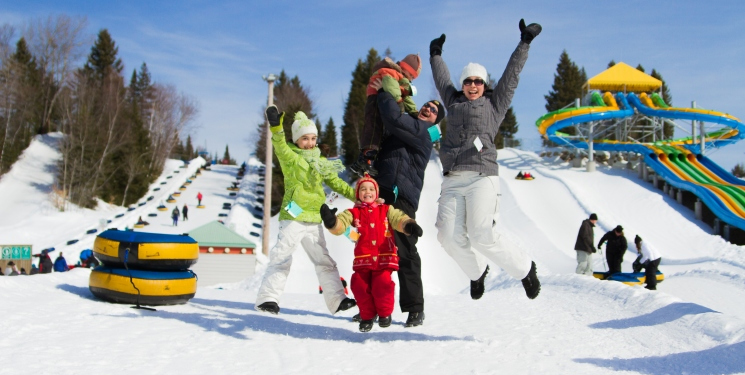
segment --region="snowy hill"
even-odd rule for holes
[[[152,312],[99,301],[88,292],[88,269],[28,277],[0,277],[0,291],[3,335],[0,344],[8,358],[0,373],[41,373],[72,374],[93,371],[115,374],[140,373],[409,373],[596,374],[600,373],[687,374],[745,373],[745,282],[745,256],[741,247],[727,243],[693,218],[693,213],[625,170],[602,167],[594,174],[523,151],[508,149],[499,151],[502,197],[499,230],[528,251],[536,262],[543,287],[537,300],[527,300],[521,285],[494,266],[487,278],[487,292],[478,302],[470,299],[467,279],[439,245],[434,225],[441,179],[437,159],[430,161],[417,217],[425,233],[418,246],[423,262],[426,321],[422,327],[403,328],[406,315],[395,309],[392,327],[361,334],[349,320],[354,310],[330,316],[319,294],[313,268],[302,250],[297,250],[279,316],[257,313],[253,307],[263,265],[258,267],[256,276],[239,283],[198,289],[196,297],[185,305],[163,306]],[[96,210],[71,209],[59,213],[49,202],[58,134],[38,138],[0,183],[0,243],[33,243],[35,252],[52,245],[69,257],[92,243],[94,237],[84,232],[121,213],[126,214],[106,225],[123,228],[150,212],[192,173],[198,162],[183,168],[174,160],[150,189],[153,199],[129,212],[120,207],[102,205]],[[573,247],[579,225],[592,211],[599,215],[596,239],[620,223],[629,239],[638,234],[662,252],[665,278],[656,292],[574,274],[576,263]],[[255,218],[258,176],[247,174],[236,197],[230,197],[225,189],[234,176],[235,166],[216,166],[193,181],[176,204],[195,204],[196,190],[204,193],[205,210],[190,209],[190,220],[173,227],[162,212],[143,230],[164,233],[181,233],[217,217],[222,201],[235,200],[224,222],[260,245],[260,239],[249,235],[261,221]],[[351,275],[352,242],[326,233],[329,249],[345,279]],[[531,182],[512,178],[522,169],[537,177]],[[629,271],[635,254],[626,253],[623,269]],[[603,257],[595,256],[595,270],[604,271]],[[352,205],[342,198],[333,203],[341,209]],[[276,242],[276,217],[269,244]],[[64,246],[72,237],[81,240],[74,245]]]

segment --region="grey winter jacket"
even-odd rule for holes
[[[583,251],[590,253],[594,253],[597,251],[594,246],[594,234],[593,227],[595,226],[589,219],[585,219],[582,223],[578,233],[577,238],[574,249],[576,250]]]
[[[448,68],[440,55],[433,55],[430,59],[435,84],[447,110],[447,127],[444,138],[441,143],[440,156],[444,175],[452,171],[475,171],[488,176],[498,175],[497,152],[494,142],[501,124],[510,105],[519,81],[519,75],[528,57],[529,45],[521,41],[511,56],[502,76],[492,90],[486,87],[483,96],[471,102],[452,83]],[[483,147],[480,152],[473,143],[478,136]]]

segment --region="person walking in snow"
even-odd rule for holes
[[[187,221],[188,219],[188,207],[185,203],[182,209],[183,221]]]
[[[445,116],[444,106],[437,100],[431,100],[423,105],[416,116],[401,112],[394,97],[386,92],[380,92],[377,99],[381,119],[388,135],[383,142],[374,165],[378,172],[377,180],[379,187],[380,197],[388,204],[415,219],[424,182],[424,175],[433,147],[433,143],[438,141],[441,133],[437,125]],[[424,302],[421,269],[422,263],[417,248],[418,237],[397,231],[393,232],[400,260],[397,274],[399,282],[399,305],[402,312],[409,313],[404,327],[415,327],[423,324],[424,316]]]
[[[445,33],[430,43],[430,62],[435,84],[447,110],[447,131],[441,143],[440,156],[444,176],[442,184],[436,224],[439,242],[471,280],[471,299],[480,299],[484,292],[484,281],[489,270],[487,259],[492,260],[514,278],[521,280],[528,298],[533,299],[539,295],[540,287],[535,264],[524,250],[499,234],[496,230],[499,208],[500,193],[496,147],[493,141],[509,108],[518,83],[520,73],[527,59],[531,41],[541,32],[541,26],[534,23],[527,26],[522,19],[519,24],[521,39],[511,56],[501,78],[493,88],[489,86],[489,77],[485,67],[479,64],[469,63],[461,72],[459,89],[452,83],[449,70],[442,57]]]
[[[657,249],[644,243],[639,235],[636,235],[634,241],[635,245],[640,257],[639,262],[645,270],[645,281],[646,285],[645,288],[649,290],[656,290],[657,278],[657,273],[661,260],[661,255]]]
[[[606,251],[606,258],[608,265],[608,274],[609,276],[613,274],[622,272],[622,265],[623,257],[628,247],[627,241],[623,233],[623,227],[619,225],[612,230],[607,232],[599,241],[597,248],[600,250],[603,243],[607,242]]]
[[[61,251],[56,259],[55,259],[53,267],[55,272],[65,272],[69,270],[66,260],[63,256],[64,255]]]
[[[324,237],[320,209],[326,198],[323,185],[325,182],[332,190],[354,201],[354,190],[338,177],[338,173],[344,170],[344,165],[338,160],[327,160],[316,145],[318,131],[314,123],[301,111],[297,112],[291,127],[292,143],[286,141],[283,125],[284,112],[279,112],[276,106],[271,106],[266,109],[265,113],[272,135],[272,143],[284,176],[285,192],[279,216],[280,226],[277,244],[269,251],[269,261],[256,300],[256,310],[277,314],[280,312],[279,301],[285,287],[292,262],[292,254],[298,244],[302,245],[314,265],[319,283],[324,291],[323,295],[327,308],[332,314],[352,308],[356,305],[356,301],[345,296],[336,264],[329,254]]]
[[[198,201],[198,205],[201,206],[201,203],[203,196],[201,192],[198,192],[197,197]]]
[[[591,276],[593,276],[593,269],[592,254],[596,252],[596,249],[594,245],[594,233],[593,229],[598,219],[597,214],[593,213],[587,219],[583,220],[578,233],[574,248],[577,252],[577,260],[578,264],[576,268],[576,273]]]
[[[403,212],[384,203],[379,198],[377,182],[368,175],[357,181],[355,206],[335,216],[336,208],[332,210],[324,203],[320,209],[320,214],[325,226],[333,235],[342,235],[350,226],[354,226],[360,235],[355,245],[353,267],[354,273],[351,280],[351,289],[356,298],[360,313],[359,331],[366,332],[371,330],[376,316],[380,317],[378,324],[382,328],[390,326],[392,321],[391,315],[395,304],[395,283],[391,278],[391,272],[399,270],[399,259],[395,240],[392,233],[393,230],[417,237],[421,237],[422,229],[417,223]]]
[[[172,214],[173,226],[177,226],[180,214],[178,207],[177,206],[173,208]]]

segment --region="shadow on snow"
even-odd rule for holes
[[[652,312],[639,316],[623,319],[614,320],[592,324],[588,327],[599,329],[624,329],[643,326],[652,326],[662,324],[673,321],[687,315],[694,315],[712,312],[717,314],[718,312],[694,303],[672,303]]]

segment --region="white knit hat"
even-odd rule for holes
[[[485,67],[479,64],[475,63],[468,63],[463,69],[460,79],[461,86],[463,85],[463,81],[467,78],[473,76],[481,78],[487,85],[489,83],[487,71]]]
[[[292,130],[292,138],[293,142],[297,142],[298,139],[304,135],[311,134],[318,135],[318,131],[315,123],[308,119],[307,115],[301,111],[298,111],[295,115],[291,130]]]

